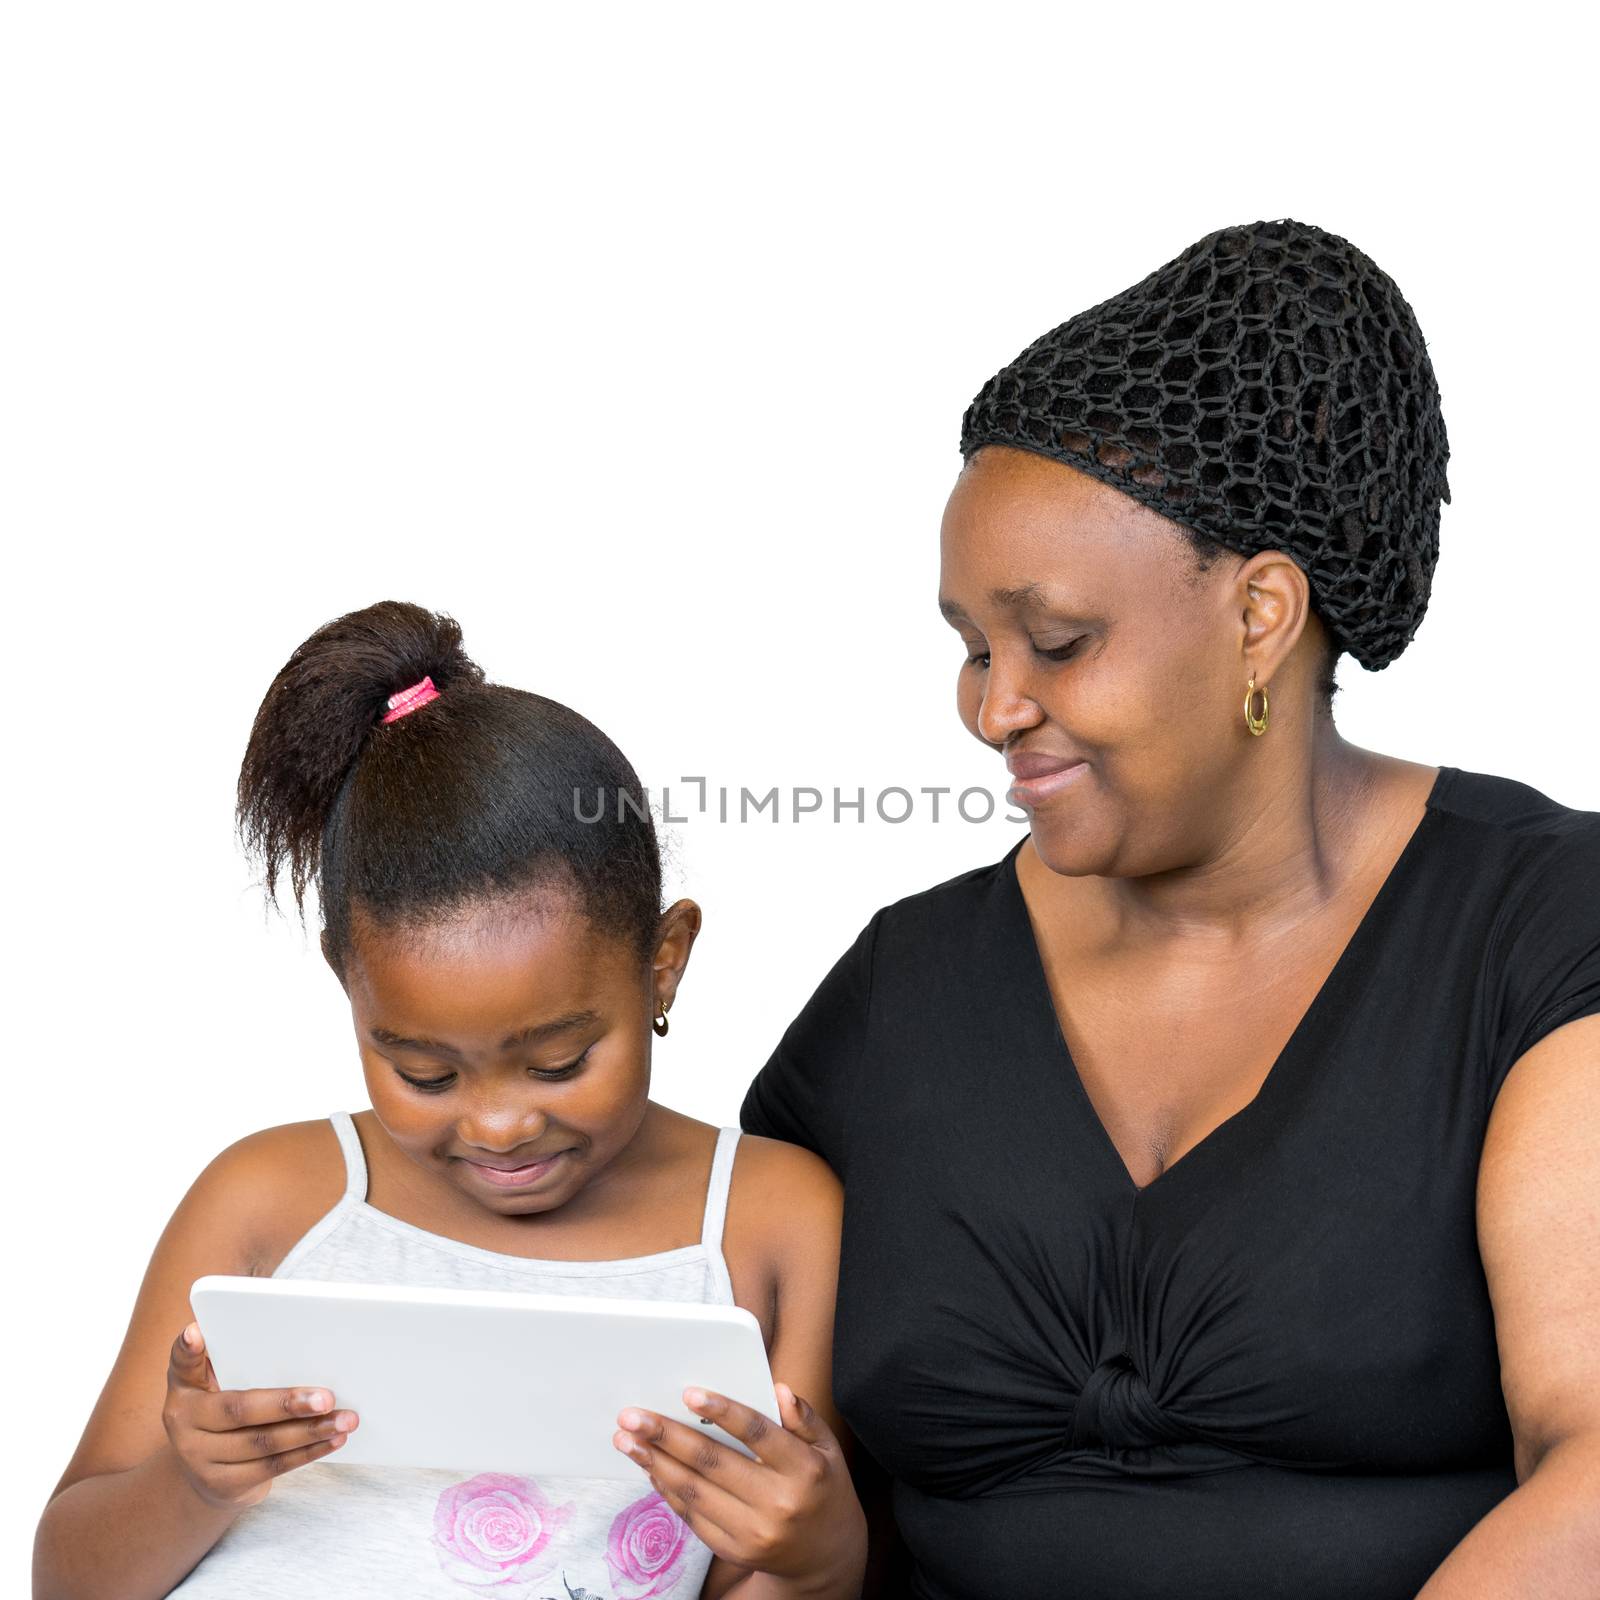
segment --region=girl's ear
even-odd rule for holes
[[[663,912],[659,923],[656,949],[651,959],[653,993],[655,1000],[671,1005],[702,922],[701,908],[691,899],[680,899]]]
[[[320,947],[326,962],[339,980],[342,987],[346,987],[344,975],[336,964],[332,952],[332,943],[328,929],[323,929],[320,938]]]

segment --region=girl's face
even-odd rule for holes
[[[699,925],[699,908],[682,900],[663,915],[661,940],[651,961],[642,961],[633,942],[603,932],[564,895],[551,893],[468,912],[443,927],[412,933],[379,933],[355,913],[345,982],[373,1111],[395,1145],[418,1165],[496,1215],[518,1216],[553,1210],[566,1202],[627,1149],[648,1110],[653,1016],[674,994]]]

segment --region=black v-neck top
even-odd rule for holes
[[[879,910],[802,1010],[748,1091],[743,1128],[817,1150],[844,1179],[846,1199],[834,1362],[835,1399],[859,1442],[892,1477],[894,1514],[909,1556],[909,1593],[930,1600],[1003,1595],[1009,1600],[1409,1600],[1447,1553],[1516,1483],[1490,1304],[1475,1235],[1475,1182],[1489,1111],[1509,1067],[1546,1032],[1600,1008],[1600,813],[1569,808],[1514,780],[1443,766],[1423,818],[1254,1101],[1140,1190],[1093,1110],[1060,1032],[1011,850],[1002,860]]]

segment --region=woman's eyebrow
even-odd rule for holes
[[[1043,591],[1037,583],[1030,582],[1013,588],[998,588],[991,591],[990,598],[995,605],[1008,609],[1018,609],[1029,606],[1044,606],[1046,602]]]
[[[990,592],[989,599],[997,607],[1010,610],[1029,608],[1047,610],[1069,622],[1081,622],[1090,620],[1086,616],[1064,610],[1051,604],[1042,587],[1035,581],[1016,586],[996,588]],[[945,619],[952,622],[971,620],[963,608],[953,600],[941,596],[937,606]]]
[[[590,1025],[598,1019],[598,1013],[591,1009],[567,1014],[544,1023],[531,1026],[503,1040],[500,1047],[503,1052],[524,1044],[540,1041],[555,1034]],[[460,1058],[461,1053],[456,1047],[439,1041],[402,1036],[380,1026],[374,1026],[368,1029],[369,1038],[375,1043],[390,1048],[412,1050]]]

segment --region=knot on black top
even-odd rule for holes
[[[1108,1447],[1115,1449],[1135,1449],[1177,1442],[1191,1436],[1173,1422],[1156,1402],[1126,1352],[1113,1355],[1096,1366],[1087,1379],[1074,1412],[1068,1443],[1074,1448]]]
[[[1416,319],[1393,281],[1352,244],[1311,225],[1282,219],[1223,229],[1202,239],[1139,283],[1045,333],[984,385],[962,419],[961,454],[998,442],[1052,457],[1108,483],[1162,515],[1244,555],[1281,548],[1306,572],[1315,608],[1337,644],[1373,671],[1399,656],[1422,621],[1431,589],[1449,451],[1435,378]]]

